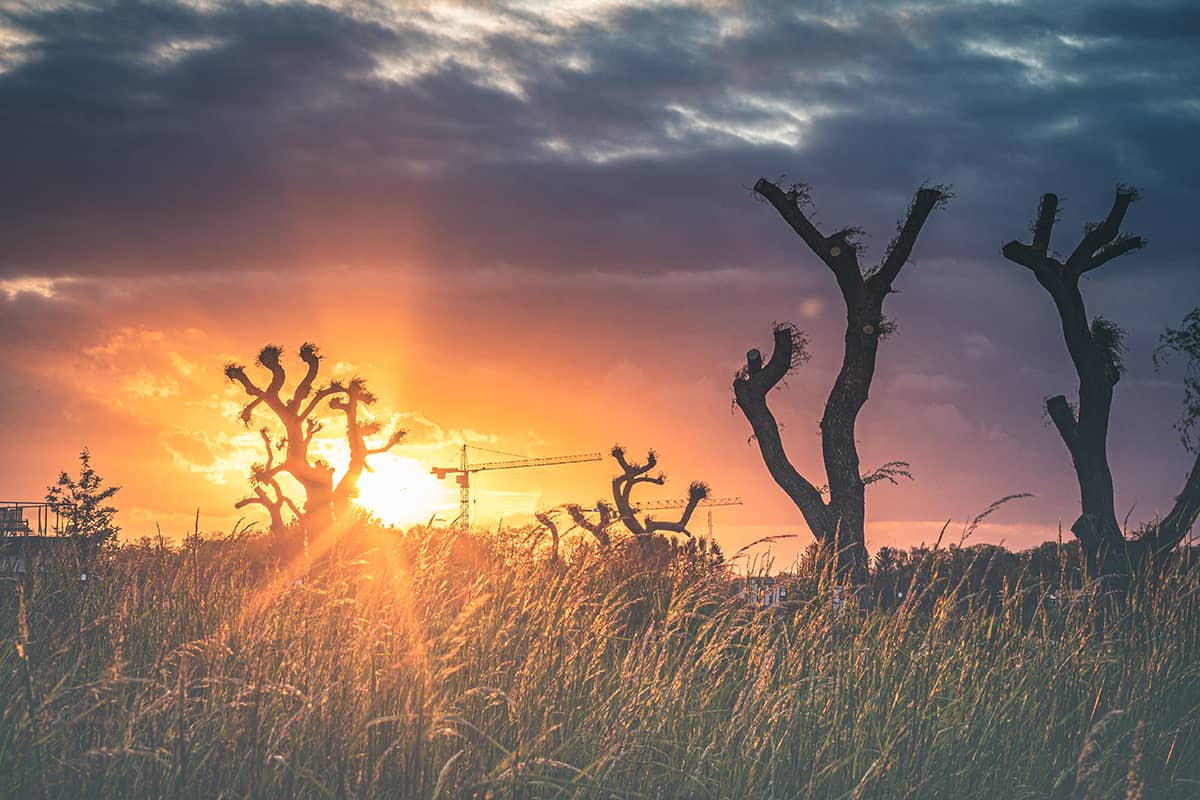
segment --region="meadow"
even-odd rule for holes
[[[25,798],[544,798],[1194,798],[1200,796],[1200,574],[1188,556],[1118,599],[1085,588],[1059,608],[1046,607],[1044,578],[1030,574],[996,591],[970,592],[941,574],[934,557],[892,609],[836,603],[826,574],[813,574],[810,591],[794,592],[783,609],[761,610],[736,599],[728,569],[696,549],[668,552],[651,563],[633,547],[598,550],[580,541],[555,560],[523,534],[418,527],[401,534],[367,527],[344,536],[316,557],[313,548],[275,564],[264,558],[263,540],[252,536],[192,537],[180,547],[147,540],[112,550],[80,581],[80,565],[60,554],[28,577],[0,583],[0,795]]]

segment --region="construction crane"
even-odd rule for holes
[[[707,507],[707,529],[708,537],[711,541],[713,535],[713,520],[712,507],[738,505],[742,505],[742,499],[738,497],[726,497],[702,500],[697,506],[702,507]],[[661,510],[683,508],[687,506],[688,500],[659,501],[640,504],[634,507],[635,511]]]
[[[538,458],[522,458],[511,460],[487,462],[479,464],[470,464],[468,460],[468,447],[493,452],[499,452],[464,444],[461,449],[460,465],[456,467],[431,467],[431,473],[441,480],[454,473],[460,489],[460,516],[455,520],[465,528],[469,528],[470,510],[470,474],[481,471],[549,466],[602,460],[601,453],[591,453]]]
[[[708,534],[711,539],[713,532],[712,507],[739,505],[743,505],[741,497],[725,497],[700,500],[698,507],[708,507],[707,518]],[[656,501],[632,504],[633,512],[675,509],[685,508],[690,502],[686,499]],[[598,508],[582,509],[591,512],[599,512]]]
[[[685,508],[689,502],[686,498],[676,500],[656,501],[644,503],[636,503],[632,505],[633,511],[646,511]],[[725,497],[721,498],[704,499],[697,503],[699,507],[742,505],[742,499],[738,497]]]

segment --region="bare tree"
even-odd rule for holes
[[[694,481],[689,485],[687,501],[679,519],[674,521],[657,520],[647,514],[642,521],[637,519],[635,505],[631,497],[633,488],[640,484],[649,483],[661,486],[666,483],[666,475],[660,471],[655,475],[648,474],[657,467],[657,456],[655,450],[649,450],[645,464],[628,461],[623,447],[616,445],[610,451],[623,472],[614,477],[612,483],[613,497],[620,520],[633,535],[640,537],[649,537],[661,532],[674,532],[692,536],[686,527],[700,501],[708,497],[709,487],[701,481]]]
[[[382,426],[376,421],[363,421],[360,417],[361,408],[377,401],[362,379],[356,377],[345,383],[337,380],[320,387],[314,386],[319,370],[321,357],[315,344],[306,343],[299,349],[299,356],[307,369],[289,398],[283,397],[287,374],[281,362],[281,348],[272,344],[262,348],[255,363],[269,371],[269,381],[261,387],[248,377],[244,366],[230,362],[225,369],[226,378],[240,385],[251,399],[240,413],[240,419],[248,426],[259,405],[266,406],[283,427],[283,436],[273,444],[268,429],[260,430],[267,452],[266,463],[253,465],[250,478],[255,494],[239,503],[238,507],[254,504],[262,505],[270,515],[273,529],[282,528],[284,506],[296,513],[296,503],[285,498],[278,482],[280,473],[287,473],[299,483],[305,494],[303,509],[298,515],[306,530],[321,530],[330,527],[337,517],[346,517],[357,491],[357,483],[371,455],[385,452],[400,443],[406,432],[397,428],[381,446],[368,445],[367,438],[380,432]],[[350,458],[348,468],[335,487],[332,467],[322,460],[310,458],[309,448],[316,433],[323,428],[325,422],[315,415],[326,400],[330,409],[342,412],[346,422],[346,435]],[[276,459],[277,450],[283,457]]]
[[[1142,248],[1146,242],[1139,236],[1123,233],[1120,229],[1129,206],[1138,198],[1135,190],[1122,186],[1117,188],[1111,209],[1103,221],[1086,226],[1083,237],[1065,260],[1050,250],[1051,233],[1058,216],[1059,197],[1049,193],[1042,196],[1029,245],[1014,240],[1003,246],[1005,258],[1030,270],[1052,299],[1059,315],[1066,345],[1078,378],[1078,404],[1074,408],[1063,394],[1047,399],[1045,409],[1072,457],[1080,493],[1082,513],[1071,527],[1087,557],[1088,566],[1094,575],[1127,573],[1150,555],[1162,554],[1175,546],[1190,530],[1200,512],[1200,458],[1194,466],[1170,514],[1143,529],[1132,539],[1126,538],[1115,513],[1113,480],[1107,457],[1107,439],[1114,389],[1122,376],[1123,332],[1117,324],[1098,316],[1089,321],[1079,286],[1080,277],[1112,260]],[[1164,348],[1179,349],[1164,335]]]
[[[829,498],[794,468],[784,451],[777,423],[767,404],[767,393],[808,357],[802,333],[788,323],[775,325],[773,353],[766,363],[757,348],[747,352],[747,366],[736,375],[733,385],[735,400],[750,423],[769,473],[800,510],[820,546],[836,552],[839,570],[860,583],[869,572],[864,533],[865,517],[864,478],[861,474],[855,438],[856,417],[868,398],[880,339],[889,329],[883,314],[883,304],[908,257],[929,214],[949,199],[947,187],[924,187],[917,191],[880,264],[865,272],[859,261],[858,229],[847,228],[824,237],[805,213],[810,203],[807,186],[796,185],[787,190],[762,178],[755,184],[754,191],[769,202],[835,277],[846,306],[847,324],[842,366],[826,402],[820,427]]]
[[[535,512],[535,518],[541,527],[548,531],[551,537],[551,562],[559,562],[559,556],[560,532],[558,524],[553,517],[555,509],[548,511],[541,511]],[[538,535],[534,542],[535,548],[541,537]]]
[[[599,516],[598,521],[592,522],[579,504],[567,504],[565,509],[575,525],[591,533],[601,547],[606,548],[611,545],[611,536],[608,530],[617,518],[612,506],[603,500],[598,500],[596,506],[596,510]]]
[[[631,499],[634,486],[647,483],[662,486],[667,478],[661,471],[654,475],[649,474],[657,467],[657,456],[654,450],[649,450],[645,464],[628,461],[623,447],[615,445],[610,452],[622,470],[612,480],[612,490],[615,507],[602,500],[597,503],[595,511],[600,517],[596,523],[586,517],[583,509],[577,504],[567,505],[566,509],[576,525],[592,533],[603,546],[607,547],[611,540],[608,530],[617,520],[621,521],[643,546],[659,532],[672,532],[692,536],[687,527],[699,503],[709,496],[709,487],[702,481],[693,481],[689,486],[688,495],[678,520],[659,520],[650,515],[638,520],[636,503]]]

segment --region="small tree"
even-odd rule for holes
[[[46,502],[56,505],[60,519],[65,518],[64,534],[85,539],[96,545],[104,545],[114,540],[120,529],[113,521],[118,509],[108,503],[119,490],[121,486],[104,486],[104,480],[90,465],[90,450],[86,446],[79,454],[79,476],[73,479],[66,471],[61,472],[57,482],[47,487]]]
[[[754,186],[755,193],[769,202],[816,256],[833,272],[846,306],[847,322],[842,366],[826,402],[820,425],[829,498],[793,467],[784,450],[776,421],[767,404],[767,393],[808,357],[802,333],[789,324],[777,324],[774,329],[774,349],[768,362],[757,349],[748,350],[746,366],[736,375],[733,385],[735,401],[748,420],[769,473],[799,509],[821,548],[835,552],[839,571],[858,583],[864,581],[869,570],[865,541],[865,486],[871,476],[861,475],[855,435],[856,417],[867,400],[872,381],[879,342],[889,329],[883,314],[883,303],[903,267],[929,214],[949,199],[947,187],[938,186],[919,189],[878,266],[864,271],[859,261],[858,228],[847,228],[824,237],[805,213],[810,203],[808,186],[796,185],[787,190],[762,178]],[[894,462],[872,477],[894,480],[895,475],[907,475],[904,463]]]
[[[388,451],[400,443],[406,432],[401,429],[394,430],[381,445],[373,446],[366,440],[383,430],[379,421],[362,419],[362,409],[377,402],[363,379],[356,377],[346,381],[336,380],[315,388],[321,357],[315,344],[304,343],[299,350],[299,356],[307,369],[288,399],[283,394],[287,376],[281,361],[281,348],[272,344],[262,348],[255,363],[269,371],[269,381],[261,387],[249,378],[243,365],[229,363],[225,369],[226,378],[240,385],[252,399],[240,412],[240,418],[247,427],[259,405],[266,406],[283,427],[283,436],[273,441],[268,428],[259,430],[266,449],[266,460],[252,466],[250,482],[255,494],[237,503],[239,508],[254,504],[264,506],[271,518],[272,529],[279,531],[284,525],[283,508],[297,515],[307,531],[327,530],[337,518],[348,519],[358,482],[370,456]],[[326,400],[330,410],[342,412],[350,458],[348,469],[335,486],[332,466],[320,459],[310,458],[309,448],[315,435],[325,424],[316,414]],[[287,473],[299,483],[305,493],[302,510],[284,494],[277,479],[281,473]]]
[[[535,518],[538,524],[534,532],[534,547],[540,541],[542,529],[549,533],[551,538],[551,562],[556,563],[560,560],[559,555],[560,533],[558,524],[554,518],[553,510],[545,512],[541,511],[535,512]]]
[[[600,518],[595,522],[589,520],[580,504],[567,504],[564,508],[575,525],[592,534],[601,548],[607,548],[611,546],[611,535],[609,530],[618,517],[611,505],[603,500],[598,500],[595,509]]]
[[[1146,245],[1142,238],[1119,230],[1129,207],[1138,197],[1129,187],[1118,187],[1111,210],[1103,221],[1086,226],[1083,237],[1065,260],[1049,250],[1052,230],[1057,218],[1059,203],[1056,194],[1043,194],[1034,223],[1030,245],[1014,240],[1003,246],[1004,257],[1030,270],[1051,297],[1059,316],[1066,345],[1078,378],[1078,402],[1075,407],[1061,394],[1046,400],[1046,410],[1072,458],[1080,491],[1081,514],[1070,528],[1081,544],[1092,575],[1125,573],[1136,568],[1145,558],[1171,550],[1188,533],[1200,513],[1200,457],[1192,469],[1169,515],[1145,527],[1132,539],[1126,538],[1115,513],[1114,487],[1106,451],[1113,392],[1123,373],[1123,329],[1103,317],[1088,318],[1078,282],[1083,275]],[[1191,357],[1186,388],[1188,403],[1180,428],[1186,445],[1190,445],[1189,435],[1200,411],[1200,394],[1195,371],[1200,349],[1200,313],[1193,311],[1179,330],[1168,329],[1156,354],[1156,362],[1178,352]]]
[[[661,486],[667,481],[662,471],[655,475],[650,474],[657,465],[657,456],[654,450],[649,450],[645,464],[628,461],[623,447],[615,444],[611,452],[622,472],[613,478],[612,490],[615,507],[602,500],[597,503],[598,522],[592,522],[585,516],[582,508],[576,504],[568,505],[566,509],[576,525],[590,532],[603,547],[610,544],[609,527],[619,519],[644,547],[648,541],[661,532],[681,533],[689,537],[693,534],[686,528],[696,508],[709,494],[709,487],[702,481],[693,481],[689,486],[687,498],[679,519],[670,521],[658,520],[647,514],[642,520],[638,520],[636,503],[632,499],[632,490],[639,484],[649,483]]]

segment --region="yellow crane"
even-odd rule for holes
[[[602,459],[601,453],[590,453],[537,458],[517,458],[512,460],[496,461],[473,464],[468,461],[468,448],[497,453],[503,455],[513,455],[476,446],[464,444],[461,449],[460,464],[456,467],[432,467],[430,473],[442,480],[453,473],[460,488],[460,516],[454,521],[469,529],[470,509],[470,474],[481,471],[551,466],[574,463],[597,461]]]
[[[712,538],[713,526],[712,507],[739,505],[743,504],[741,497],[723,497],[701,500],[697,506],[708,508],[707,515],[708,536]],[[632,503],[633,512],[676,509],[685,508],[689,501],[684,499]],[[598,512],[597,508],[583,509],[592,512]]]
[[[743,505],[741,497],[726,497],[702,500],[697,507],[707,507],[707,532],[710,540],[713,535],[713,518],[712,507],[739,505]],[[682,508],[686,507],[688,500],[658,501],[634,505],[634,511],[662,510]]]

